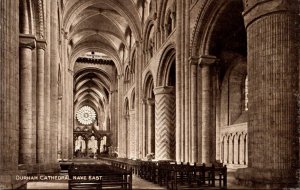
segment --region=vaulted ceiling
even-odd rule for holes
[[[110,57],[115,62],[118,72],[121,70],[123,61],[127,58],[129,48],[134,44],[136,40],[140,40],[141,36],[141,20],[142,18],[140,8],[141,1],[136,0],[64,0],[63,19],[63,28],[68,35],[69,55],[73,65],[76,59],[86,53],[91,51],[103,53]]]
[[[141,9],[144,0],[63,0],[63,25],[64,31],[67,35],[68,39],[68,49],[70,68],[76,69],[76,60],[80,57],[84,57],[87,53],[92,52],[107,56],[114,62],[113,66],[115,66],[117,74],[123,74],[123,62],[128,58],[130,49],[136,41],[141,39],[142,12]],[[113,77],[101,72],[95,66],[95,69],[89,69],[75,74],[74,83],[74,97],[75,109],[88,104],[97,109],[102,108],[109,100],[109,93],[113,81]],[[99,62],[95,64],[101,64]]]

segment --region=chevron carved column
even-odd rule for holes
[[[167,86],[165,87],[158,87],[154,89],[155,99],[155,140],[156,144],[155,149],[155,158],[158,160],[164,160],[175,159],[175,108],[176,110],[174,91],[174,87]]]

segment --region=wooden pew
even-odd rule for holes
[[[69,182],[68,180],[69,189],[83,189],[81,188],[90,189],[132,189],[132,171],[114,167],[115,166],[105,165],[85,164],[75,165],[73,164],[69,170]]]
[[[122,168],[135,168],[138,172],[138,176],[143,179],[156,183],[162,186],[165,186],[169,189],[187,189],[194,188],[217,189],[227,189],[227,168],[221,164],[210,165],[200,164],[181,163],[179,164],[173,161],[155,161],[157,162],[149,161],[131,161],[131,163],[125,159],[119,159],[116,161],[111,161],[112,165]]]
[[[170,189],[178,189],[178,188],[182,189],[186,188],[186,189],[198,187],[212,188],[225,189],[227,188],[227,170],[226,166],[222,167],[216,167],[213,165],[209,167],[205,166],[205,164],[201,165],[197,165],[195,162],[194,165],[190,165],[189,163],[185,164],[181,163],[182,164],[178,164],[174,163],[176,164],[170,164],[168,171],[170,175],[169,179],[167,181],[167,188]]]

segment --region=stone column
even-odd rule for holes
[[[73,158],[74,147],[73,143],[73,139],[74,121],[73,117],[74,113],[73,106],[74,103],[73,96],[72,96],[68,98],[68,110],[69,114],[68,123],[67,129],[68,127],[67,133],[69,133],[68,146],[67,151],[68,149],[68,158],[71,159]],[[74,72],[72,69],[68,68],[67,79],[68,77],[67,83],[68,81],[68,92],[72,93],[73,92],[73,88]]]
[[[124,119],[122,115],[123,111],[123,85],[122,85],[124,80],[124,76],[121,74],[117,76],[118,82],[118,111],[117,109],[118,117],[117,134],[117,150],[120,157],[123,153],[122,152],[124,143],[122,135],[122,130],[124,126]]]
[[[123,129],[122,130],[122,139],[121,141],[125,144],[125,148],[123,144],[123,146],[124,156],[122,156],[122,157],[128,158],[129,154],[130,148],[129,140],[130,138],[128,134],[129,134],[130,126],[129,127],[130,118],[129,114],[127,115],[128,114],[124,115],[124,123],[125,125]]]
[[[0,158],[1,162],[0,167],[0,189],[17,189],[26,183],[26,181],[16,180],[16,175],[26,175],[26,171],[18,171],[19,134],[19,114],[20,110],[19,99],[20,94],[19,87],[20,78],[19,71],[19,1],[11,1],[1,0],[0,7],[0,55],[0,132]]]
[[[183,42],[184,36],[181,34],[183,34],[184,26],[184,18],[183,1],[176,1],[177,13],[178,16],[176,20],[176,53],[176,116],[177,114],[176,121],[176,160],[179,161],[183,161],[184,159],[184,150],[183,146],[184,144],[184,140],[183,135],[185,131],[184,130],[183,118],[184,112],[183,90],[184,82],[184,73],[183,75],[184,69],[184,61],[182,58],[182,47],[184,46]]]
[[[130,124],[129,126],[130,130],[130,134],[128,135],[130,138],[129,144],[130,150],[129,158],[135,158],[136,156],[136,144],[137,142],[135,136],[136,138],[136,129],[135,120],[136,122],[135,117],[135,110],[130,110]]]
[[[55,1],[51,1],[51,20],[50,18],[51,24],[51,42],[50,46],[51,50],[51,64],[50,71],[51,69],[50,80],[50,90],[51,88],[50,95],[51,99],[50,108],[50,145],[51,143],[50,150],[50,159],[52,163],[58,162],[57,161],[57,143],[58,121],[58,71],[59,57],[58,52],[59,48],[58,41],[58,24],[57,5],[57,1],[53,0]]]
[[[44,102],[44,108],[45,108],[44,112],[45,116],[44,127],[44,145],[45,149],[44,154],[44,159],[45,163],[49,163],[50,161],[50,148],[47,147],[50,147],[50,72],[51,53],[50,48],[51,40],[50,36],[51,32],[51,27],[50,20],[51,16],[50,12],[51,8],[50,6],[51,2],[49,1],[45,1],[46,5],[45,16],[46,14],[46,39],[48,48],[47,48],[45,52],[44,73],[44,80],[45,78],[44,85],[44,95],[45,93]]]
[[[37,162],[40,163],[44,163],[44,144],[44,140],[45,110],[44,104],[45,98],[44,88],[45,82],[45,69],[44,65],[45,57],[46,42],[43,40],[38,40],[37,43],[37,134]]]
[[[298,93],[298,83],[299,43],[298,29],[299,23],[299,15],[297,15],[299,4],[296,0],[287,1],[277,0],[265,0],[245,3],[245,7],[244,18],[247,31],[247,50],[249,98],[249,108],[248,112],[249,118],[248,128],[249,168],[238,171],[237,178],[241,181],[251,182],[253,184],[258,185],[262,183],[272,188],[282,187],[286,187],[295,182],[297,165],[298,159],[297,152],[300,148],[297,144],[297,124],[296,119],[297,115],[296,106],[297,105],[295,93]]]
[[[141,102],[143,91],[142,85],[143,62],[144,56],[143,52],[142,43],[141,41],[136,41],[135,46],[136,44],[136,63],[141,63],[139,64],[135,64],[136,68],[135,77],[136,77],[135,82],[135,87],[136,95],[135,93],[136,105],[136,109],[135,107],[136,113],[136,122],[137,134],[138,134],[136,137],[138,142],[137,147],[138,151],[137,152],[137,157],[139,158],[143,158],[143,149],[142,142],[143,136],[141,136],[143,129],[143,116],[142,118],[143,111]]]
[[[141,132],[142,136],[141,134],[140,139],[141,148],[140,146],[141,153],[140,158],[144,158],[146,155],[146,130],[145,132],[146,128],[146,100],[144,99],[142,99],[142,128]]]
[[[36,41],[34,36],[27,34],[20,34],[20,141],[19,158],[20,164],[25,164],[27,165],[34,164],[36,160],[35,153],[35,147],[32,146],[33,140],[34,132],[32,128],[32,49],[34,49],[36,45]]]
[[[197,136],[198,132],[198,121],[197,117],[198,113],[197,104],[198,104],[197,97],[197,78],[198,74],[197,73],[197,69],[199,58],[192,57],[190,58],[191,70],[191,159],[191,163],[198,162],[198,153],[197,148],[198,140]]]
[[[147,154],[152,153],[154,153],[155,148],[155,144],[152,143],[152,139],[156,138],[155,137],[155,113],[154,115],[155,111],[155,103],[153,99],[147,99],[147,135],[148,133],[147,138],[148,136],[147,142],[148,150]]]
[[[63,146],[62,139],[67,139],[67,136],[62,137],[63,132],[62,131],[63,128],[62,123],[62,97],[60,94],[58,97],[58,122],[57,139],[57,159],[60,160],[62,159],[62,150]]]
[[[211,114],[212,110],[211,106],[212,102],[211,75],[211,65],[216,62],[216,57],[212,56],[202,55],[199,60],[200,67],[201,67],[202,89],[201,95],[202,97],[202,118],[202,162],[205,163],[210,163],[212,160],[212,156],[213,150],[215,147],[212,142],[213,141],[212,136],[213,130],[214,130],[211,126]]]
[[[155,158],[158,160],[166,160],[175,159],[175,104],[174,87],[170,86],[163,87],[158,87],[154,89],[155,99],[155,143],[156,141],[155,148]]]

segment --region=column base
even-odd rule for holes
[[[15,171],[0,171],[0,189],[26,189],[27,187],[27,180],[19,180],[17,176],[27,176],[27,172],[24,170],[17,170]]]
[[[41,164],[31,164],[33,165],[25,164],[20,164],[19,167],[20,170],[26,170],[28,175],[45,174],[55,174],[59,173],[61,169],[59,163],[45,163]]]
[[[296,170],[285,170],[267,169],[247,168],[241,168],[236,171],[235,176],[236,179],[238,184],[241,185],[248,186],[254,188],[265,188],[269,189],[286,188],[292,188],[299,187],[299,182],[297,179]]]

